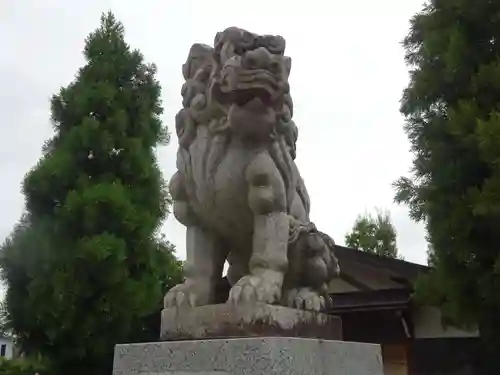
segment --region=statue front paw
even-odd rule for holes
[[[165,296],[164,301],[164,308],[179,307],[195,307],[209,304],[210,300],[210,291],[206,286],[202,286],[195,282],[187,280],[184,283],[177,285],[169,290]]]
[[[316,312],[323,311],[327,307],[331,305],[331,298],[327,295],[323,295],[315,290],[311,288],[295,288],[286,292],[284,300],[286,304],[290,307],[299,309],[303,310],[316,311]]]
[[[241,278],[231,289],[229,295],[228,303],[236,304],[261,302],[263,303],[272,304],[281,299],[281,283],[273,279],[257,276],[248,275]]]

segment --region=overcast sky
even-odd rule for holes
[[[411,164],[408,141],[402,129],[403,119],[399,112],[399,98],[409,79],[400,42],[408,30],[410,17],[422,7],[422,0],[377,0],[340,1],[314,0],[303,1],[279,0],[228,1],[218,0],[88,0],[84,1],[52,0],[0,0],[0,40],[2,49],[0,63],[0,112],[2,116],[0,144],[0,170],[2,174],[2,193],[0,197],[0,240],[9,233],[23,210],[23,197],[20,193],[20,184],[24,175],[40,156],[41,145],[51,134],[49,119],[49,97],[70,82],[83,61],[82,50],[85,37],[98,26],[101,13],[110,10],[125,24],[127,42],[143,52],[147,60],[158,65],[158,77],[163,86],[164,122],[173,132],[175,114],[181,107],[180,89],[183,82],[181,67],[193,42],[212,44],[215,34],[229,26],[237,26],[256,33],[279,34],[287,39],[287,54],[292,57],[291,88],[294,101],[294,118],[299,130],[297,162],[310,194],[312,203],[311,217],[320,230],[327,232],[341,245],[358,214],[380,207],[390,211],[398,233],[398,247],[408,261],[426,263],[426,245],[423,227],[410,221],[406,207],[394,205],[391,183],[401,175],[407,174]],[[171,216],[162,230],[176,246],[181,259],[185,256],[185,229]],[[171,144],[159,150],[160,163],[167,180],[174,173],[177,141],[174,136]]]

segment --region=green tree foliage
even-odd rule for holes
[[[38,361],[30,359],[18,358],[20,359],[10,359],[0,358],[0,375],[32,375],[38,373],[44,375],[51,375],[47,372],[47,368],[45,365]]]
[[[170,244],[158,235],[158,231],[168,211],[169,199],[164,181],[156,161],[156,147],[168,141],[168,134],[161,121],[160,85],[155,78],[155,65],[146,65],[140,52],[131,49],[124,41],[124,27],[110,13],[102,16],[100,27],[88,36],[84,51],[86,63],[78,72],[74,81],[52,98],[51,107],[55,135],[46,143],[40,162],[25,176],[22,189],[26,199],[26,213],[2,247],[0,263],[3,278],[8,287],[6,296],[7,326],[15,333],[18,345],[26,354],[39,354],[48,359],[57,374],[110,374],[114,345],[118,343],[158,339],[159,314],[164,290],[181,280],[181,269]]]
[[[346,234],[345,239],[346,246],[379,255],[394,258],[398,257],[398,252],[396,244],[396,230],[388,213],[378,209],[375,216],[368,214],[357,218],[354,224],[351,232]]]
[[[419,290],[421,295],[442,307],[444,312],[456,322],[478,324],[485,345],[484,374],[500,374],[500,239],[498,227],[500,223],[500,2],[487,0],[465,0],[451,1],[433,0],[411,19],[411,29],[404,41],[407,62],[412,68],[410,82],[403,95],[401,110],[406,117],[405,130],[411,143],[411,149],[414,154],[412,178],[402,177],[396,183],[396,200],[408,204],[413,218],[426,223],[431,245],[431,263],[434,267],[433,272],[421,282]]]

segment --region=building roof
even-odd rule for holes
[[[336,252],[341,271],[340,276],[330,283],[330,294],[334,302],[333,312],[381,309],[399,309],[409,305],[413,289],[412,285],[418,275],[429,271],[428,267],[398,259],[381,256],[337,245]]]
[[[357,285],[357,289],[369,290],[390,289],[407,286],[415,281],[417,276],[428,271],[429,267],[399,259],[382,256],[354,249],[341,246],[336,246],[336,254],[339,261],[341,272],[341,279],[346,279],[347,282],[353,282]]]

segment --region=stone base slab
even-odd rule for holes
[[[264,337],[262,338],[248,338],[184,341],[118,345],[115,350],[113,375],[310,375],[383,375],[380,345],[325,340],[277,337]]]
[[[256,337],[291,337],[314,338],[333,340],[342,340],[342,325],[339,317],[313,312],[260,303],[247,306],[241,305],[222,304],[180,309],[176,308],[163,309],[161,317],[161,333],[160,337],[162,341],[170,341],[217,338]]]

